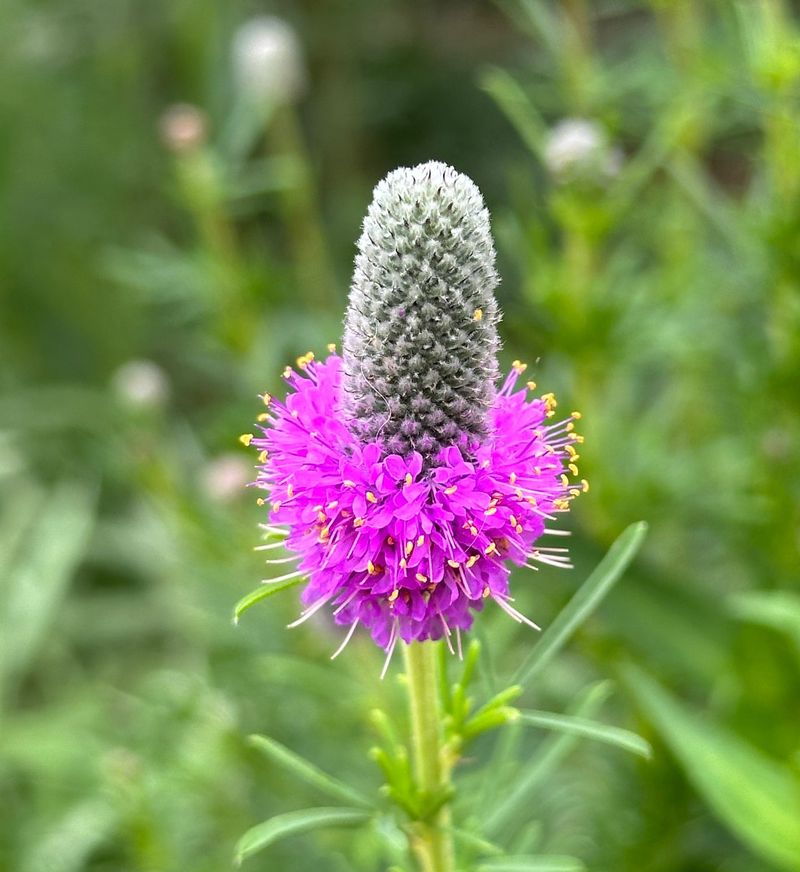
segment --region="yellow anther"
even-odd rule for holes
[[[581,489],[573,488],[571,488],[569,492],[569,493],[571,497],[575,497],[579,495],[582,492]]]
[[[265,413],[260,413],[257,417],[257,421],[262,422],[266,421],[269,417],[268,413],[264,412]]]
[[[444,490],[445,495],[450,495],[454,494],[457,490],[457,486],[456,485],[452,485]]]
[[[571,473],[576,477],[579,473],[578,466],[574,463],[569,463],[568,467]]]
[[[473,314],[473,320],[477,322],[481,321],[483,317],[483,310],[480,308],[476,308]]]
[[[557,407],[557,401],[555,396],[552,392],[542,395],[541,399],[545,404],[548,410],[551,411]]]
[[[327,350],[332,354],[336,352],[336,344],[334,343],[329,343],[327,346]]]
[[[265,505],[266,501],[265,499],[259,497],[258,499],[257,497],[256,503],[259,507]]]
[[[358,528],[364,525],[364,518],[357,516],[353,519],[353,523],[354,527]]]
[[[466,563],[467,568],[471,568],[479,559],[479,555],[473,555],[468,558],[468,559]]]
[[[452,559],[448,559],[447,562],[450,567],[454,569],[458,569],[460,565],[456,560]]]
[[[566,426],[566,428],[565,428],[567,432],[572,432],[574,429],[574,423],[571,421],[569,421]]]
[[[584,443],[585,439],[582,435],[576,434],[574,436],[574,441],[579,444],[580,444]]]
[[[527,368],[527,364],[522,362],[519,360],[514,360],[512,363],[512,368],[519,374],[523,373]]]
[[[373,504],[377,503],[379,501],[378,500],[374,493],[370,491],[368,491],[365,496],[366,496],[367,501]]]
[[[562,484],[565,488],[569,486],[569,479],[567,475],[565,474],[561,474],[560,476],[560,480]]]
[[[327,504],[326,508],[330,509],[334,509],[338,506],[338,502],[337,500],[333,500]]]
[[[564,446],[565,450],[573,459],[577,458],[577,454],[576,450],[570,443]]]
[[[515,531],[519,534],[521,534],[523,531],[522,525],[518,524],[515,527]]]
[[[262,395],[262,400],[264,405],[268,407],[271,403],[272,399],[272,396],[268,393],[266,393]]]
[[[254,437],[252,433],[247,433],[240,435],[239,440],[244,446],[250,446],[251,442]]]
[[[407,565],[407,562],[405,558],[401,558],[399,562],[399,565],[401,569],[406,569]]]
[[[489,597],[492,594],[488,585],[483,589],[482,596],[484,599]]]
[[[282,503],[278,500],[272,502],[271,507],[273,511],[278,511],[281,507]]]
[[[325,526],[320,533],[320,540],[325,541],[329,538],[330,532],[330,526]]]
[[[428,580],[427,576],[421,573],[416,573],[415,577],[418,581],[422,583],[426,583]]]
[[[347,479],[342,481],[342,485],[347,488],[354,488],[356,483],[351,480]]]
[[[476,527],[472,524],[469,529],[471,535],[476,536],[478,535],[478,531]]]
[[[269,455],[267,450],[263,450],[259,453],[258,457],[258,461],[263,464],[267,459]]]
[[[424,544],[425,540],[425,536],[424,535],[420,535],[417,540],[416,543],[416,547],[420,547]]]
[[[495,542],[491,542],[484,552],[485,556],[488,556],[492,554],[497,552],[497,546]]]
[[[398,589],[394,589],[389,596],[388,599],[389,602],[392,603],[397,599],[399,595],[399,591]]]
[[[532,391],[536,389],[537,385],[535,381],[528,381],[526,384],[527,389]]]
[[[375,565],[370,560],[368,563],[368,571],[370,575],[379,575],[383,571],[383,567],[379,565]]]
[[[554,417],[556,412],[551,409],[547,411],[546,410],[545,417],[550,418]]]
[[[410,556],[413,550],[414,545],[412,541],[408,541],[405,546],[405,553],[406,557]]]
[[[291,499],[292,498],[294,494],[294,490],[293,486],[290,482],[287,486],[287,498]]]
[[[514,527],[518,526],[518,523],[516,518],[514,515],[510,515],[509,518],[509,522],[511,523],[512,527]]]
[[[578,411],[572,411],[571,413],[571,417],[576,420],[578,420],[582,418],[582,414]]]
[[[513,471],[509,476],[509,481],[512,485],[516,483],[517,478],[517,474]]]
[[[293,370],[290,366],[286,366],[283,371],[283,378],[288,378],[293,374]]]
[[[406,485],[410,485],[412,483],[413,479],[412,475],[409,473],[407,473],[404,480]]]
[[[555,509],[560,510],[566,510],[569,504],[568,500],[561,498],[554,500],[553,504]]]
[[[327,518],[326,514],[322,511],[321,510],[317,512],[317,518],[320,523],[324,523],[327,519]]]
[[[496,514],[497,510],[496,506],[493,506],[489,508],[483,513],[487,516],[491,516],[495,514]]]
[[[297,367],[302,369],[306,369],[309,363],[313,361],[315,356],[313,352],[309,351],[304,355],[297,358],[296,363]]]
[[[589,491],[589,484],[588,480],[584,479],[581,480],[581,485],[584,493]]]

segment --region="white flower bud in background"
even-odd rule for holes
[[[162,141],[169,150],[175,153],[184,153],[194,150],[205,142],[207,133],[207,123],[205,114],[198,108],[190,104],[175,104],[167,109],[163,114],[159,122],[159,129]]]
[[[242,92],[250,98],[279,104],[295,102],[305,90],[306,76],[301,44],[293,27],[285,21],[275,16],[258,16],[242,24],[236,32],[233,41],[233,63],[235,79]]]
[[[622,154],[620,150],[611,146],[605,131],[600,125],[591,120],[579,118],[568,118],[560,121],[548,131],[544,147],[544,163],[552,175],[560,182],[577,177],[600,182],[619,173],[622,162]]]
[[[220,503],[227,503],[241,496],[246,485],[253,477],[252,465],[244,459],[236,454],[228,453],[219,456],[211,460],[204,468],[202,474],[202,486],[206,494],[212,501]]]
[[[168,378],[163,370],[157,364],[147,360],[131,360],[119,367],[112,376],[111,382],[113,391],[122,403],[136,410],[149,410],[163,407],[169,396],[170,391]]]

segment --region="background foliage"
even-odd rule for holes
[[[243,487],[252,459],[235,440],[257,414],[256,392],[278,388],[283,365],[338,338],[355,241],[372,185],[393,166],[440,158],[476,179],[492,211],[502,274],[504,362],[527,357],[538,383],[584,413],[582,470],[593,483],[571,518],[576,570],[517,577],[520,607],[546,626],[623,526],[646,517],[652,530],[641,558],[567,650],[537,676],[527,707],[563,711],[589,681],[615,680],[603,718],[639,730],[656,746],[650,763],[594,742],[559,746],[559,767],[544,766],[514,825],[521,849],[580,856],[590,870],[684,872],[798,869],[800,674],[800,391],[800,29],[794,8],[780,0],[534,0],[245,4],[68,0],[6,0],[0,7],[0,276],[0,808],[0,868],[22,872],[215,872],[229,867],[236,838],[257,820],[310,803],[309,793],[245,742],[249,732],[265,732],[369,793],[381,782],[365,752],[374,741],[367,713],[375,706],[403,710],[396,679],[377,683],[381,655],[359,638],[334,665],[327,661],[340,636],[323,621],[286,632],[297,605],[291,592],[230,623],[232,605],[264,572],[252,546],[260,513]],[[305,93],[284,106],[245,96],[232,73],[232,34],[250,15],[280,13],[296,27],[308,65]],[[337,831],[287,840],[247,862],[252,869],[385,869],[393,834]],[[489,614],[482,624],[493,670],[509,676],[533,644],[529,631]],[[591,119],[605,138],[586,162],[554,162],[553,127],[569,117]],[[206,138],[184,148],[165,142],[163,112],[177,101],[196,104],[206,117]],[[552,737],[518,730],[505,739],[520,758],[550,759]],[[503,798],[510,764],[487,790],[487,808]],[[464,788],[481,789],[466,766]]]

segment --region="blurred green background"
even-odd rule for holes
[[[623,527],[643,517],[651,533],[636,564],[566,651],[526,693],[529,704],[561,711],[589,681],[614,681],[602,718],[640,731],[655,744],[651,763],[587,742],[563,751],[518,815],[517,828],[537,850],[576,855],[597,872],[747,872],[800,868],[794,824],[800,820],[800,26],[795,8],[780,0],[451,0],[218,3],[207,0],[3,0],[0,12],[0,869],[15,872],[211,872],[228,869],[237,836],[268,815],[313,803],[314,798],[245,743],[248,732],[265,732],[368,791],[379,787],[367,714],[375,704],[403,712],[396,668],[379,684],[380,653],[358,637],[335,664],[327,659],[341,636],[326,620],[285,631],[297,608],[294,592],[270,601],[231,626],[231,608],[263,575],[251,478],[253,458],[236,440],[258,413],[257,392],[277,390],[283,365],[339,339],[355,242],[373,184],[390,169],[432,158],[445,160],[477,181],[492,212],[502,280],[504,363],[524,358],[540,387],[583,413],[581,470],[593,485],[569,518],[576,570],[516,577],[520,608],[546,626]],[[392,833],[333,833],[291,839],[246,863],[252,870],[385,870]],[[508,676],[533,643],[529,631],[493,614],[480,622],[497,675]],[[522,761],[549,740],[529,733],[514,738]],[[488,741],[465,766],[463,788],[492,751]]]

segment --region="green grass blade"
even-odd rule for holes
[[[640,548],[647,531],[647,523],[639,522],[629,526],[617,539],[592,573],[543,634],[512,680],[513,684],[525,684],[540,672],[563,646],[577,629],[592,613],[622,575]]]
[[[800,789],[791,771],[713,721],[688,712],[651,678],[632,665],[623,670],[624,677],[638,701],[684,769],[690,781],[723,823],[758,855],[788,872],[800,871]]]
[[[247,858],[276,842],[287,837],[327,827],[348,827],[357,826],[369,820],[370,813],[362,809],[346,808],[322,808],[308,809],[277,815],[251,828],[238,841],[235,850],[235,862],[240,864]]]
[[[4,588],[0,609],[0,687],[17,680],[32,663],[47,640],[51,624],[57,614],[72,578],[86,551],[94,522],[96,489],[72,482],[63,482],[52,489],[45,501],[35,523],[20,533],[23,539],[18,543],[16,557],[3,579]]]
[[[543,855],[539,856],[512,856],[485,861],[478,868],[478,872],[583,872],[586,868],[585,864],[577,858],[560,855]]]
[[[738,618],[756,623],[784,633],[793,639],[796,644],[800,647],[800,595],[790,591],[752,591],[742,592],[733,596],[730,601],[731,612]]]
[[[276,594],[293,587],[301,583],[305,580],[302,576],[276,584],[270,585],[263,585],[249,593],[237,602],[234,608],[234,615],[233,619],[235,624],[239,621],[241,615],[254,605]]]
[[[614,726],[607,725],[581,717],[539,711],[523,710],[519,712],[519,719],[522,723],[532,726],[572,735],[591,739],[611,745],[649,759],[652,755],[652,748],[644,738],[628,730]]]
[[[251,745],[292,774],[334,799],[367,807],[372,807],[370,800],[358,791],[328,774],[309,761],[275,740],[261,735],[251,735],[248,740]]]
[[[490,68],[483,72],[480,79],[480,86],[495,102],[515,129],[525,144],[536,157],[541,158],[547,133],[547,126],[518,82],[506,71],[496,68]]]

